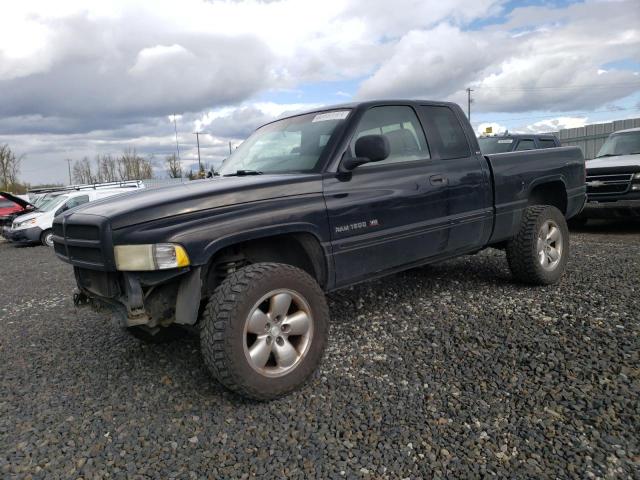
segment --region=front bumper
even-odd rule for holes
[[[187,268],[150,272],[106,272],[75,267],[74,271],[78,288],[74,294],[74,301],[77,306],[88,305],[97,310],[108,309],[121,325],[128,327],[142,325],[152,328],[160,326],[167,326],[172,323],[191,325],[195,324],[198,316],[202,286],[199,268]]]
[[[8,228],[4,228],[2,232],[3,236],[8,240],[15,243],[30,244],[35,243],[39,243],[40,241],[43,230],[39,227],[26,228],[28,229],[13,230]]]
[[[585,218],[611,219],[616,218],[640,217],[640,198],[636,199],[611,201],[595,201],[591,200],[586,203],[584,208],[580,214],[580,217]]]

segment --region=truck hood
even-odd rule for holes
[[[64,216],[78,213],[95,215],[109,218],[113,230],[150,221],[228,206],[290,196],[318,193],[322,191],[321,174],[283,174],[277,175],[265,174],[259,175],[232,177],[215,177],[211,179],[191,181],[173,186],[141,190],[103,199],[75,208]]]
[[[586,166],[587,170],[591,169],[600,168],[635,167],[640,168],[640,154],[635,154],[631,155],[624,155],[598,158],[586,161]]]

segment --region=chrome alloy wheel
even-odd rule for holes
[[[551,220],[546,220],[540,229],[537,241],[537,251],[539,262],[544,269],[550,271],[555,269],[561,261],[563,250],[563,239],[561,230],[555,222]]]
[[[288,289],[279,289],[270,292],[265,295],[255,304],[245,322],[244,333],[244,351],[246,359],[253,369],[262,375],[269,377],[277,377],[285,375],[298,366],[309,350],[313,335],[313,319],[308,302],[298,293]]]

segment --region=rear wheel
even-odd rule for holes
[[[41,235],[41,238],[40,238],[42,245],[49,247],[53,247],[54,246],[53,241],[53,234],[51,229],[47,229],[49,230],[45,230]]]
[[[274,399],[301,386],[316,369],[320,362],[328,334],[328,308],[324,294],[315,280],[304,271],[289,265],[273,263],[258,263],[241,269],[229,275],[216,290],[210,300],[202,320],[201,335],[202,353],[206,364],[214,376],[226,387],[245,396],[260,400]]]
[[[527,208],[524,213],[519,231],[513,239],[508,242],[506,252],[510,269],[514,277],[521,282],[540,285],[552,284],[559,280],[565,269],[569,254],[569,233],[564,215],[554,206],[533,206]]]

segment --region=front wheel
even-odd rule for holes
[[[44,231],[41,235],[41,241],[42,245],[49,247],[53,247],[54,246],[53,239],[53,234],[51,229],[49,229]]]
[[[520,228],[515,237],[508,242],[506,250],[508,263],[513,276],[521,282],[539,285],[546,285],[556,283],[564,272],[569,255],[569,231],[564,216],[555,206],[532,206],[525,209]]]
[[[216,379],[228,388],[246,397],[261,400],[267,400],[279,397],[301,386],[317,368],[321,360],[328,334],[329,312],[324,294],[315,280],[304,271],[289,265],[273,263],[257,263],[241,269],[229,275],[218,287],[211,298],[202,319],[201,334],[201,349],[206,364]]]

